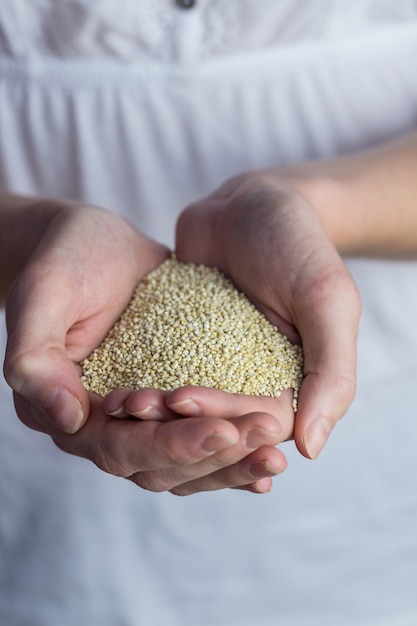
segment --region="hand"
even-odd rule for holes
[[[140,486],[153,491],[168,490],[178,495],[189,495],[197,492],[227,488],[238,488],[257,493],[269,492],[273,483],[271,477],[284,471],[287,463],[284,454],[274,447],[288,438],[293,429],[292,391],[287,390],[278,398],[260,398],[222,392],[218,390],[199,387],[183,387],[169,392],[152,389],[137,390],[119,389],[112,392],[104,399],[104,408],[109,414],[123,423],[129,417],[138,420],[137,424],[148,423],[148,429],[157,428],[168,433],[181,428],[187,423],[197,428],[209,421],[215,424],[223,421],[223,429],[229,428],[230,438],[221,451],[200,461],[188,459],[184,462],[164,468],[147,470],[142,462],[140,472],[131,473],[130,478]],[[131,419],[131,429],[141,428]],[[230,428],[236,429],[234,435]]]
[[[344,264],[325,231],[316,210],[297,189],[294,176],[285,178],[282,173],[268,171],[239,176],[227,182],[211,196],[187,208],[178,221],[176,250],[179,260],[214,265],[220,268],[292,342],[302,341],[305,361],[305,378],[301,387],[293,433],[297,447],[305,457],[316,458],[325,444],[333,427],[346,411],[354,397],[356,374],[356,342],[360,311],[360,301],[357,290]],[[189,397],[200,406],[201,414],[210,414],[210,390],[201,389],[192,392],[177,390],[183,400]],[[224,393],[224,413],[229,416],[230,396]]]
[[[171,488],[176,494],[221,487],[221,474],[191,486],[192,482],[240,457],[245,456],[263,443],[275,443],[280,440],[281,427],[271,416],[259,414],[230,421],[215,416],[205,419],[179,419],[167,421],[168,410],[162,418],[145,421],[120,420],[105,413],[102,400],[93,394],[87,394],[81,383],[78,363],[96,347],[125,307],[135,287],[143,275],[161,263],[170,251],[144,236],[124,220],[102,209],[46,202],[44,207],[36,204],[37,243],[30,240],[30,259],[10,292],[7,304],[8,343],[5,364],[5,376],[14,391],[15,406],[21,421],[31,428],[49,434],[62,450],[90,459],[104,471],[128,478],[145,488],[159,491]],[[271,484],[268,476],[285,468],[285,457],[278,451],[272,453],[270,465],[263,467],[264,457],[257,459],[257,478],[261,479],[252,489],[265,492]],[[225,469],[222,482],[239,483],[243,478],[227,475]],[[243,472],[246,482],[254,478],[245,467]],[[24,224],[30,224],[31,213],[25,210]],[[182,489],[180,483],[186,478],[190,484]]]
[[[51,201],[45,201],[45,227],[34,251],[10,292],[6,308],[8,339],[4,369],[6,379],[17,395],[22,396],[40,411],[38,424],[21,414],[22,420],[43,431],[48,418],[53,426],[68,433],[76,432],[86,420],[89,409],[88,396],[82,385],[77,364],[96,347],[123,310],[140,278],[167,257],[168,250],[145,237],[124,220],[102,209],[61,203],[51,214]]]

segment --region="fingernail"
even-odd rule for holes
[[[128,414],[141,419],[145,418],[157,420],[163,417],[162,413],[156,406],[152,405],[148,405],[148,406],[141,410],[137,411],[132,411]]]
[[[303,441],[308,454],[311,459],[316,459],[323,448],[327,440],[332,429],[332,427],[328,420],[322,417],[320,417],[313,421],[307,429],[304,435]]]
[[[249,467],[249,472],[250,476],[256,479],[273,476],[280,473],[278,469],[274,468],[271,464],[266,461],[260,461],[255,463]]]
[[[266,478],[262,478],[255,482],[253,485],[255,492],[259,494],[266,494],[271,492],[272,488],[272,483],[270,477]]]
[[[67,389],[60,387],[55,390],[50,396],[45,406],[46,413],[56,427],[68,434],[74,434],[79,428],[83,419],[83,411],[80,403]]]
[[[272,433],[261,428],[257,427],[253,427],[248,433],[246,437],[245,444],[247,448],[255,449],[262,445],[275,444],[276,440],[280,433]]]
[[[110,416],[113,417],[125,417],[126,415],[125,411],[123,406],[119,407],[119,408],[111,410],[105,410],[105,413]]]
[[[202,442],[201,447],[203,451],[210,452],[217,452],[237,443],[237,439],[232,439],[231,437],[221,434],[217,433],[209,436]]]
[[[174,403],[167,404],[171,410],[180,414],[190,416],[201,416],[201,408],[191,399],[187,399],[182,401]]]

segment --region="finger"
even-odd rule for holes
[[[248,490],[254,493],[264,493],[270,490],[271,486],[271,480],[263,481],[263,479],[275,476],[283,472],[287,468],[287,463],[284,455],[278,448],[263,446],[239,462],[202,478],[182,484],[170,490],[176,495],[190,495],[199,492],[217,490],[228,488],[238,488]]]
[[[65,294],[61,293],[59,276],[56,276],[53,269],[46,269],[47,276],[43,281],[35,271],[36,277],[30,272],[15,287],[10,296],[6,314],[8,337],[4,367],[4,374],[8,383],[17,394],[23,396],[43,413],[44,418],[65,432],[72,433],[79,429],[87,416],[89,407],[88,396],[81,382],[76,365],[70,360],[65,350],[66,331],[70,324],[66,318],[73,292],[70,288]],[[38,278],[43,287],[32,288]],[[45,302],[41,307],[39,302]]]
[[[214,200],[206,198],[201,201],[196,203],[184,209],[177,219],[176,228],[176,235],[175,252],[179,261],[184,262],[202,263],[208,265],[213,265],[213,256],[214,249],[211,243],[218,233],[215,233],[216,227],[224,204],[222,200]],[[217,261],[215,265],[220,265]]]
[[[117,476],[130,477],[133,473],[170,469],[197,463],[203,459],[224,448],[235,445],[239,439],[239,432],[233,424],[226,420],[207,418],[203,420],[188,418],[166,422],[114,419],[103,412],[101,398],[91,395],[91,410],[89,418],[83,428],[74,435],[66,435],[56,430],[51,433],[56,444],[64,451],[92,460],[100,469]]]
[[[283,440],[287,439],[293,434],[294,418],[294,412],[292,406],[293,390],[284,390],[279,397],[250,396],[242,394],[235,394],[211,388],[189,386],[180,388],[171,392],[167,392],[165,398],[166,405],[175,413],[186,416],[204,416],[209,415],[216,417],[231,418],[250,413],[263,412],[272,415],[279,421],[282,431]]]
[[[25,397],[29,403],[38,408],[39,424],[41,415],[44,422],[50,423],[64,432],[73,433],[80,429],[88,414],[89,408],[88,395],[81,383],[76,365],[69,359],[63,351],[56,347],[50,347],[42,350],[34,350],[22,354],[16,358],[12,358],[5,362],[4,374],[8,383],[17,394]]]
[[[4,371],[6,379],[11,387],[35,406],[58,428],[67,433],[74,433],[81,427],[88,414],[88,396],[80,380],[78,371],[72,361],[79,362],[98,345],[127,303],[130,293],[142,275],[165,259],[169,251],[143,236],[125,221],[105,211],[91,207],[74,208],[59,212],[50,224],[29,263],[9,294],[6,312],[8,331],[8,340]]]
[[[118,418],[135,417],[139,419],[147,419],[165,421],[176,418],[179,416],[168,408],[165,401],[166,392],[158,389],[150,389],[146,388],[141,390],[117,389],[109,393],[103,400],[103,407],[107,414]]]
[[[311,306],[309,315],[304,315],[301,333],[303,341],[305,378],[301,386],[298,401],[298,409],[294,431],[294,437],[298,448],[304,456],[314,459],[319,455],[337,421],[345,414],[355,395],[356,373],[356,349],[360,310],[360,301],[355,286],[345,271],[334,275],[326,286],[319,302],[323,306],[327,299],[326,313],[317,310],[317,305]],[[326,292],[331,291],[331,297],[326,298]]]
[[[245,485],[234,487],[232,487],[233,489],[247,491],[251,493],[263,494],[268,493],[272,490],[273,481],[271,477],[266,477],[258,480],[252,483]]]
[[[320,373],[312,373],[307,376],[301,387],[298,403],[299,407],[295,427],[295,439],[297,447],[304,456],[312,459],[316,459],[325,445],[336,423],[343,417],[354,398],[355,392],[355,378],[346,378],[343,374],[333,375],[327,373],[323,368]]]
[[[112,392],[104,399],[104,407],[107,413],[115,417],[125,418],[131,416],[143,419],[156,419],[163,420],[172,419],[179,416],[196,417],[209,416],[213,417],[230,418],[249,413],[263,412],[275,416],[281,426],[283,440],[292,436],[294,421],[294,414],[292,406],[293,390],[284,390],[279,397],[248,396],[243,394],[234,394],[213,388],[189,386],[166,392],[155,389],[146,389],[135,391],[124,389],[119,389]]]
[[[162,491],[171,490],[185,483],[205,477],[239,462],[261,446],[274,446],[282,440],[281,431],[275,418],[265,413],[255,413],[223,421],[234,425],[238,431],[239,435],[238,442],[193,465],[183,465],[169,470],[141,473],[131,477],[134,482],[144,488],[154,491]],[[185,418],[177,422],[193,420],[197,422],[205,422],[208,418],[199,419],[193,418]],[[243,483],[249,482],[246,472]],[[209,490],[210,479],[206,483]]]

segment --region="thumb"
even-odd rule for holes
[[[304,316],[304,328],[300,329],[304,352],[304,366],[305,378],[300,389],[294,431],[294,439],[299,450],[304,456],[314,459],[319,455],[336,423],[346,412],[354,398],[356,387],[356,365],[357,357],[356,348],[360,311],[360,301],[354,283],[340,277],[339,283],[340,289],[334,288],[334,297],[326,301],[328,306],[310,307],[309,314]]]
[[[305,379],[300,390],[298,401],[298,410],[296,416],[294,431],[294,437],[297,447],[302,454],[308,458],[314,459],[318,457],[335,425],[345,413],[353,400],[355,393],[355,382],[354,377],[348,378],[341,374],[332,375],[324,371],[320,373],[311,373]]]
[[[5,379],[17,395],[22,397],[27,401],[24,405],[21,401],[18,407],[27,407],[27,410],[18,410],[19,418],[28,426],[47,432],[49,423],[59,430],[71,435],[78,431],[84,423],[89,411],[89,404],[88,395],[81,383],[76,367],[67,356],[64,351],[57,348],[49,347],[43,350],[35,349],[29,349],[14,357],[13,350],[7,349],[4,367]],[[36,414],[36,425],[33,421]]]
[[[176,225],[176,238],[175,251],[178,259],[183,262],[201,263],[207,265],[214,263],[218,266],[221,264],[217,258],[219,254],[218,240],[221,227],[219,220],[221,216],[220,203],[215,204],[208,199],[204,199],[189,206],[183,210],[178,219]]]
[[[23,397],[27,402],[19,403],[19,407],[32,405],[32,413],[37,415],[37,429],[47,432],[49,424],[69,434],[75,433],[84,423],[89,411],[89,402],[88,395],[82,384],[78,367],[69,357],[66,350],[66,340],[67,330],[65,320],[68,304],[56,292],[47,297],[47,290],[32,288],[25,279],[18,282],[9,294],[6,310],[6,318],[8,337],[4,365],[4,377],[17,396]],[[34,427],[33,419],[22,409],[18,414],[20,419],[29,426]]]

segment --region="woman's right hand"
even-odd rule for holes
[[[316,208],[297,186],[295,173],[277,169],[245,173],[230,179],[211,195],[188,207],[180,217],[177,227],[177,255],[179,260],[218,266],[290,340],[302,343],[304,354],[304,378],[299,392],[298,407],[291,433],[301,453],[308,458],[316,458],[325,444],[333,427],[348,409],[354,397],[356,382],[356,342],[361,307],[358,291],[345,265],[326,231]],[[201,414],[212,413],[210,390],[201,389],[193,392],[192,399],[204,409]],[[175,397],[176,402],[187,398],[186,390],[177,390]],[[229,414],[230,396],[224,395],[224,412]],[[217,415],[222,413],[216,398]],[[240,411],[245,412],[243,396]],[[259,411],[263,407],[259,398]]]
[[[253,397],[201,387],[183,387],[170,392],[118,390],[105,399],[105,406],[122,417],[152,416],[170,409],[183,416],[220,417],[234,421],[252,413],[273,415],[282,428],[281,441],[294,437],[300,452],[310,458],[316,458],[325,444],[332,429],[348,408],[354,396],[356,379],[356,341],[360,310],[360,299],[352,278],[325,230],[316,209],[281,169],[243,174],[228,181],[214,193],[187,208],[178,220],[176,252],[179,260],[219,267],[290,340],[303,342],[305,370],[298,400],[298,411],[294,417],[291,394],[285,392],[278,398]],[[208,461],[194,468],[193,477],[180,467],[173,471],[154,472],[147,477],[154,484],[167,484],[178,493],[193,493],[217,482],[225,487],[234,470],[241,480],[244,468],[256,463],[252,453],[242,461],[239,457],[241,449],[227,449],[228,468],[214,472],[207,476]],[[274,464],[277,450],[272,443],[262,447],[262,461],[266,467]],[[247,481],[246,488],[250,490],[255,486]]]

